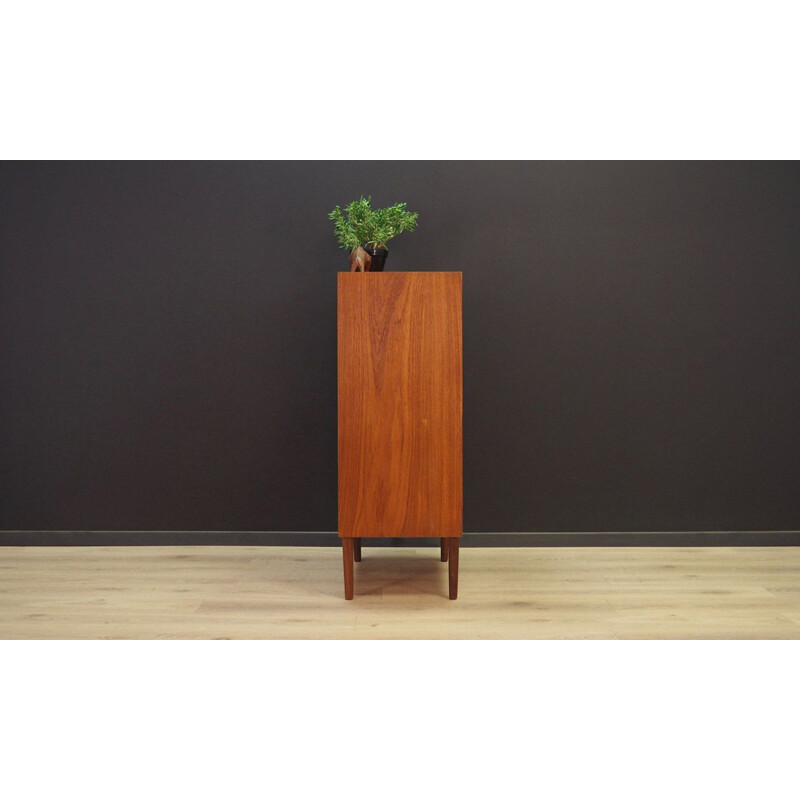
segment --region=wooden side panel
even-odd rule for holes
[[[338,273],[338,372],[339,534],[343,537],[453,537],[462,535],[462,273]]]

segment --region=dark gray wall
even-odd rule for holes
[[[420,215],[419,231],[396,240],[387,265],[392,270],[462,270],[464,274],[465,439],[465,529],[469,531],[797,530],[800,526],[800,167],[795,163],[591,163],[427,162],[123,163],[4,163],[0,168],[1,359],[0,530],[335,530],[336,510],[335,271],[346,266],[346,254],[336,248],[326,213],[365,192],[381,205],[404,199]]]

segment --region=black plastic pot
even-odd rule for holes
[[[388,255],[388,249],[384,248],[372,248],[368,246],[363,247],[371,257],[371,264],[368,271],[383,272],[386,259]]]

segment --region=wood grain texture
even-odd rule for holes
[[[462,273],[399,272],[395,273],[338,273],[338,369],[339,535],[343,537],[456,537],[462,534]]]
[[[460,570],[461,596],[456,603],[447,599],[447,572],[437,558],[438,548],[373,548],[359,566],[358,589],[352,602],[342,601],[341,548],[232,546],[188,547],[0,547],[0,639],[634,639],[800,639],[800,547],[744,548],[462,548]]]

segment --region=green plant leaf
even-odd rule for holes
[[[334,223],[334,232],[342,248],[352,249],[360,244],[378,248],[387,248],[387,242],[404,231],[412,231],[416,229],[418,220],[418,213],[406,211],[406,203],[398,203],[383,209],[371,209],[371,197],[366,198],[362,195],[359,200],[353,201],[342,210],[338,205],[328,216]]]

